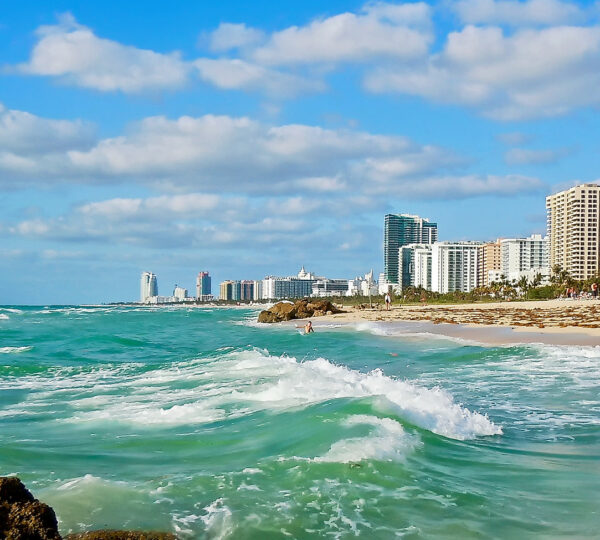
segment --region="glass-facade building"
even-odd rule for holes
[[[438,240],[438,234],[437,223],[430,222],[428,219],[417,216],[405,214],[387,214],[385,217],[384,230],[384,277],[388,283],[404,285],[405,287],[411,283],[403,283],[402,269],[400,268],[399,251],[401,247],[411,244],[432,244]]]

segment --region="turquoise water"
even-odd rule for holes
[[[18,474],[35,495],[55,508],[63,533],[102,528],[158,529],[176,532],[183,538],[267,539],[272,538],[593,538],[600,528],[600,348],[533,345],[486,347],[424,334],[387,335],[389,327],[366,323],[347,327],[317,327],[316,333],[305,337],[289,326],[255,324],[255,310],[48,307],[44,308],[0,307],[0,475]]]

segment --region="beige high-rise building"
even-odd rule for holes
[[[490,272],[500,273],[501,263],[501,240],[498,239],[494,242],[489,242],[484,244],[479,247],[478,266],[478,286],[489,286],[494,279],[490,279]]]
[[[600,184],[583,184],[547,197],[546,202],[548,235],[550,242],[550,253],[549,262],[551,268],[558,264],[574,278],[580,280],[594,276],[599,271],[600,211]]]

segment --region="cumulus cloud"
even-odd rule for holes
[[[414,65],[388,69],[380,68],[373,70],[366,78],[366,87],[373,92],[399,92],[421,96],[438,102],[455,103],[476,107],[492,118],[507,120],[558,115],[580,106],[597,106],[600,102],[600,94],[597,90],[600,86],[600,27],[560,27],[522,30],[507,36],[501,28],[467,26],[462,31],[450,33],[443,50],[433,55],[421,66]]]
[[[583,11],[577,4],[555,0],[528,0],[524,1],[512,0],[461,0],[453,4],[453,8],[463,22],[470,24],[495,24],[520,25],[559,25],[580,22],[586,17]]]
[[[73,121],[45,119],[24,111],[10,110],[0,103],[0,155],[4,155],[6,160],[10,154],[15,159],[20,155],[36,155],[73,149],[82,149],[89,148],[95,141],[94,128],[91,124],[78,120]]]
[[[428,29],[431,20],[430,7],[424,3],[394,5],[386,3],[366,4],[360,13],[345,12],[334,16],[315,20],[305,26],[294,26],[272,33],[265,44],[255,49],[251,55],[257,62],[272,65],[281,65],[313,63],[365,62],[379,57],[413,59],[425,55],[432,37]]]
[[[224,52],[233,49],[246,47],[254,45],[264,40],[264,33],[260,30],[248,27],[244,24],[221,23],[217,29],[213,31],[210,37],[210,45],[212,50],[218,52]]]
[[[21,184],[45,182],[70,181],[110,184],[127,180],[137,184],[184,192],[244,194],[253,196],[310,194],[314,196],[343,197],[349,193],[365,195],[441,198],[448,195],[460,198],[496,193],[505,195],[509,184],[511,193],[518,191],[528,192],[535,186],[532,179],[507,178],[503,184],[494,177],[465,179],[450,173],[466,164],[459,156],[439,146],[418,144],[406,137],[373,134],[358,130],[333,129],[297,124],[273,126],[242,117],[205,115],[200,117],[184,116],[174,120],[162,116],[147,118],[126,130],[125,134],[101,140],[89,148],[73,148],[41,155],[31,152],[21,152],[14,161],[0,159],[0,178],[12,182],[18,178]],[[174,201],[204,209],[207,199],[187,199],[172,199],[168,204],[161,200],[150,200],[143,204],[169,209]],[[128,200],[122,203],[133,213],[142,201]],[[110,203],[118,208],[120,199]],[[98,211],[94,205],[88,211]]]
[[[107,39],[99,38],[88,28],[77,23],[71,15],[67,14],[61,17],[57,25],[39,27],[36,33],[39,39],[32,52],[29,61],[18,66],[18,70],[27,74],[59,77],[65,82],[102,91],[138,92],[148,89],[180,88],[187,80],[189,69],[178,53],[163,54],[126,45]]]
[[[15,67],[22,74],[56,77],[65,83],[106,92],[119,91],[126,93],[136,93],[180,88],[198,78],[219,88],[228,90],[235,89],[264,92],[276,97],[289,97],[306,92],[323,91],[324,85],[319,81],[313,81],[300,76],[267,68],[246,60],[219,58],[201,58],[194,60],[183,60],[179,52],[163,53],[138,48],[96,36],[91,29],[78,23],[70,13],[60,16],[58,24],[40,27],[36,32],[38,41],[32,50],[30,60]],[[212,50],[219,51],[246,46],[256,42],[261,33],[243,25],[223,24],[212,34],[211,44]]]
[[[322,82],[291,74],[278,71],[239,59],[217,59],[201,58],[192,63],[197,70],[201,79],[212,84],[218,88],[230,90],[234,89],[243,90],[259,90],[276,97],[289,97],[310,92],[316,92],[324,90],[325,86]]]

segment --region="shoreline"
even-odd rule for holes
[[[546,301],[504,302],[481,304],[466,304],[410,306],[393,306],[390,311],[374,309],[360,309],[344,306],[344,313],[328,315],[315,319],[314,323],[316,327],[332,324],[351,325],[366,322],[380,324],[392,335],[399,336],[416,332],[433,334],[491,345],[533,343],[556,345],[600,346],[600,300],[550,300]]]

